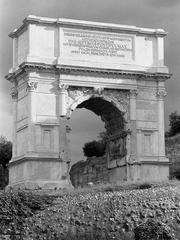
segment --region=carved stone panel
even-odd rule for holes
[[[105,89],[101,87],[74,87],[72,86],[68,88],[68,95],[71,100],[70,102],[76,101],[80,98],[85,96],[94,97],[101,97],[106,99],[106,98],[115,103],[119,105],[123,112],[127,112],[128,111],[129,103],[129,92],[125,90],[121,90]]]
[[[126,147],[126,137],[124,136],[120,137],[118,137],[109,141],[108,145],[108,149],[109,161],[118,160],[116,159],[121,159],[126,156],[127,152]]]

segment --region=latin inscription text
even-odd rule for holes
[[[124,36],[117,33],[112,34],[112,33],[97,32],[93,31],[88,31],[68,29],[63,29],[64,33],[64,37],[63,46],[69,54],[74,55],[83,55],[107,57],[123,58],[127,59],[132,58],[132,38],[128,36]]]

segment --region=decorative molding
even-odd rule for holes
[[[61,74],[71,74],[82,75],[86,74],[87,75],[94,74],[98,75],[99,74],[103,75],[107,77],[117,78],[121,77],[126,78],[130,78],[128,79],[134,78],[139,80],[140,79],[145,79],[143,80],[150,79],[161,80],[165,80],[171,77],[172,75],[173,74],[165,73],[152,73],[144,71],[123,70],[115,69],[106,69],[98,68],[73,66],[61,65],[56,65],[57,68]]]
[[[24,128],[28,128],[28,124],[24,124],[24,125],[19,127],[16,131],[17,132],[21,132],[19,131],[26,129]]]
[[[32,161],[39,162],[44,162],[48,161],[53,162],[59,162],[60,160],[56,153],[51,153],[51,156],[47,156],[47,153],[45,152],[40,152],[38,153],[42,155],[38,157],[37,157],[33,155],[34,153],[35,152],[30,153],[28,154],[32,154],[32,156],[27,156],[24,154],[20,156],[14,158],[12,159],[14,160],[9,162],[9,166],[17,165],[23,162],[28,162],[26,161],[34,162]]]
[[[16,71],[5,76],[6,80],[12,81],[18,76],[25,72],[36,71],[45,71],[53,73],[62,74],[90,75],[90,74],[103,75],[107,77],[118,78],[122,77],[124,78],[143,79],[145,80],[154,79],[158,81],[160,80],[164,81],[168,79],[172,76],[172,74],[166,73],[152,73],[144,71],[134,71],[122,70],[104,69],[98,68],[80,67],[61,65],[55,65],[39,63],[31,63],[23,62]]]
[[[167,35],[167,34],[164,30],[160,29],[145,28],[134,26],[123,25],[108,23],[104,23],[89,21],[76,20],[63,18],[48,18],[31,15],[29,15],[23,20],[23,24],[8,35],[13,38],[14,38],[19,36],[22,32],[26,30],[28,25],[31,24],[46,25],[62,27],[73,27],[84,29],[84,28],[94,30],[104,31],[105,30],[108,32],[121,32],[131,34],[139,34],[151,36],[158,36],[163,37]]]

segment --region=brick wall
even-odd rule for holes
[[[85,161],[80,161],[75,164],[71,167],[70,176],[71,181],[74,187],[83,186],[87,185],[87,183],[92,182],[95,184],[100,183],[104,183],[108,182],[109,178],[108,177],[108,173],[106,157],[104,156],[102,157],[90,157]],[[180,134],[177,135],[172,137],[166,138],[165,142],[166,150],[166,156],[169,158],[170,162],[170,178],[176,178],[180,179]]]
[[[105,156],[101,157],[88,157],[86,161],[80,161],[75,164],[71,167],[70,174],[71,183],[72,183],[74,187],[78,187],[78,186],[82,187],[87,185],[90,181],[91,182],[95,184],[100,183],[104,183],[108,182],[108,176],[107,161]]]

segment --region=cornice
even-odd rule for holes
[[[142,71],[119,70],[111,69],[92,68],[86,67],[73,66],[61,65],[56,66],[56,67],[60,73],[61,74],[76,74],[80,75],[84,74],[88,75],[94,73],[101,75],[103,74],[107,76],[106,77],[110,76],[116,78],[122,77],[125,78],[136,78],[137,80],[144,79],[150,79],[165,80],[169,79],[172,75],[173,74],[165,73],[153,73]]]
[[[23,30],[25,28],[30,24],[47,25],[59,26],[66,27],[70,27],[82,29],[87,29],[104,31],[111,32],[118,32],[129,33],[139,35],[152,35],[162,37],[166,36],[168,34],[162,29],[158,29],[146,28],[138,27],[130,25],[124,25],[108,23],[99,22],[87,21],[69,19],[61,18],[50,18],[40,17],[32,15],[29,15],[28,17],[23,20],[23,24],[17,29],[16,29],[8,35],[13,38],[18,36]]]
[[[10,33],[9,34],[8,36],[12,38],[16,38],[17,37],[25,31],[27,30],[28,24],[27,22],[23,22],[23,23],[19,28],[15,29]]]
[[[20,65],[19,64],[19,68],[15,70],[16,71],[10,73],[5,76],[5,77],[8,81],[13,82],[15,78],[16,79],[21,75],[23,74],[24,75],[28,73],[28,72],[37,71],[41,71],[50,73],[54,72],[52,73],[57,73],[57,70],[55,66],[54,65],[50,65],[41,63],[27,63],[25,62]]]
[[[26,72],[27,73],[33,71],[41,71],[45,72],[58,74],[79,75],[91,75],[95,74],[97,76],[103,77],[122,78],[135,79],[139,80],[143,79],[144,80],[148,80],[153,79],[159,81],[164,81],[168,79],[172,76],[172,74],[166,73],[153,73],[142,71],[129,71],[125,70],[105,69],[98,68],[82,67],[78,66],[62,65],[52,65],[37,63],[27,63],[23,62],[16,71],[5,76],[6,79],[12,82],[19,76],[24,73]]]

